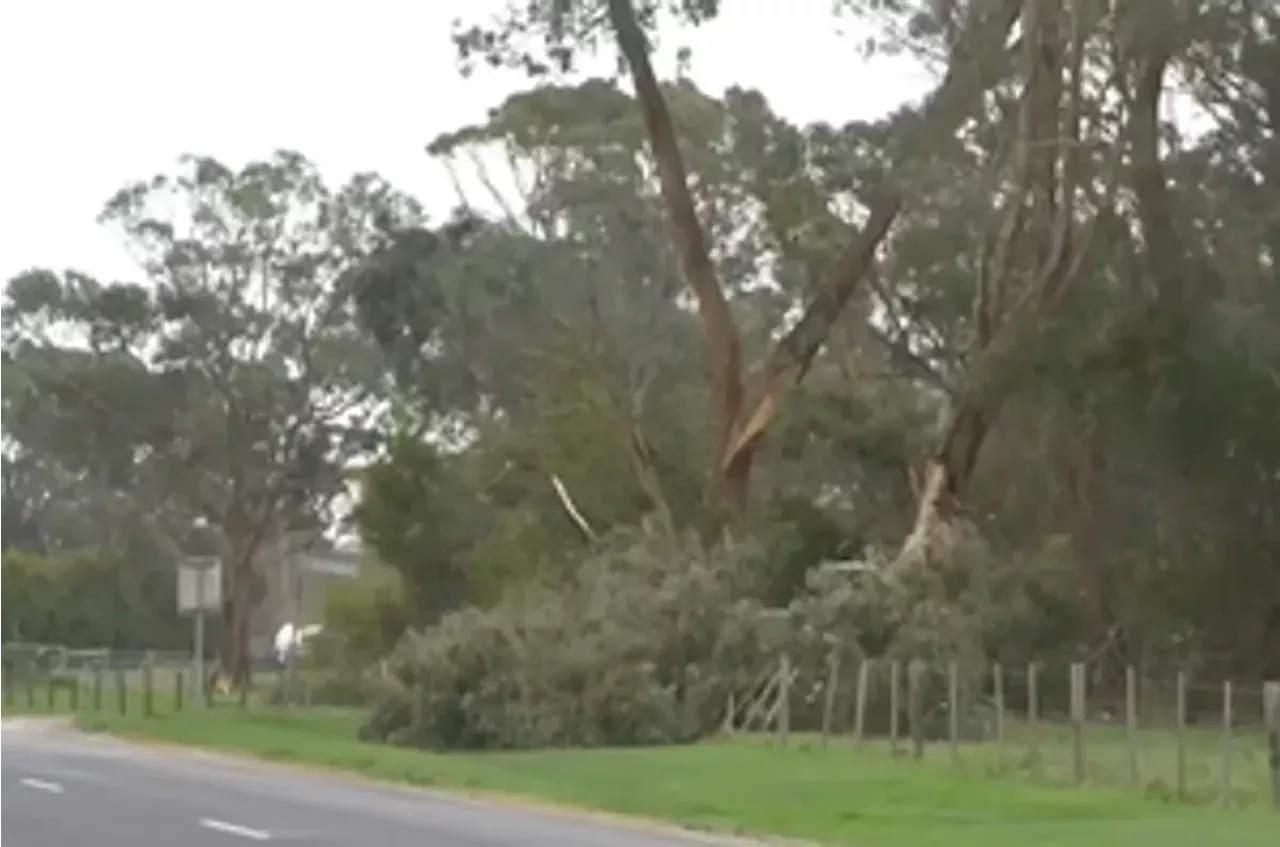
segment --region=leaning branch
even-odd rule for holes
[[[872,204],[868,224],[856,235],[837,262],[830,276],[791,331],[780,340],[766,366],[763,386],[758,400],[721,458],[726,474],[743,473],[751,462],[754,450],[776,416],[784,394],[798,386],[852,294],[871,271],[877,249],[888,234],[903,205],[905,194],[901,185],[893,185]],[[904,147],[912,158],[939,137],[952,135],[969,113],[973,98],[991,86],[1006,66],[1006,37],[1019,15],[1021,0],[1004,0],[995,11],[977,11],[969,29],[972,34],[964,51],[957,51],[944,81],[930,98]]]

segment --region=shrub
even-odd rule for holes
[[[394,647],[408,626],[408,612],[405,605],[403,583],[398,573],[388,567],[371,562],[365,563],[355,580],[334,582],[326,590],[322,615],[326,642],[324,650],[330,661],[340,659],[345,666],[364,667],[377,661]]]
[[[728,547],[705,553],[695,540],[656,539],[633,532],[618,532],[602,541],[567,584],[557,589],[526,589],[488,610],[469,608],[448,615],[427,631],[408,633],[388,660],[394,678],[362,730],[365,738],[440,749],[653,744],[695,740],[716,727],[726,688],[758,670],[762,658],[753,645],[752,604],[741,601],[744,548]]]

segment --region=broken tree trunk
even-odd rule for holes
[[[1022,363],[1028,346],[1056,317],[1077,277],[1096,222],[1110,204],[1110,197],[1098,200],[1096,212],[1083,232],[1079,222],[1084,179],[1081,174],[1082,118],[1085,90],[1087,38],[1100,12],[1091,4],[1053,4],[1024,0],[1018,9],[1021,25],[1019,61],[1022,86],[1016,119],[1010,122],[1009,184],[983,253],[974,306],[974,334],[964,383],[953,393],[951,413],[934,454],[928,460],[920,487],[915,522],[897,557],[899,568],[942,563],[954,554],[955,544],[974,528],[962,509],[981,447],[1002,406],[1021,381],[1037,378]],[[1108,170],[1094,176],[1114,186],[1114,174]]]
[[[683,273],[696,296],[706,349],[711,400],[710,419],[712,453],[706,488],[709,510],[723,519],[740,519],[745,512],[752,466],[756,449],[779,411],[784,395],[800,383],[850,297],[872,269],[877,250],[899,215],[906,189],[892,180],[888,188],[871,203],[868,225],[857,232],[795,327],[778,344],[764,366],[755,402],[745,410],[739,334],[717,275],[691,193],[672,118],[650,61],[648,45],[631,0],[608,0],[609,17],[620,50],[629,67],[659,177],[660,188]],[[1008,62],[1004,42],[1017,17],[1021,0],[1005,0],[996,4],[973,4],[966,40],[957,46],[946,78],[924,106],[922,117],[904,147],[912,158],[940,135],[952,134],[970,113],[974,102],[1000,77]]]

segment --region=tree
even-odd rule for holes
[[[227,584],[224,661],[238,681],[247,679],[249,619],[254,605],[255,561],[286,531],[325,526],[334,496],[342,490],[347,463],[370,442],[371,391],[382,378],[376,357],[352,318],[352,300],[339,282],[345,270],[375,247],[385,230],[417,219],[417,207],[375,175],[361,174],[336,191],[326,185],[313,165],[297,153],[283,152],[236,170],[210,158],[186,158],[178,172],[131,184],[108,201],[101,220],[120,229],[134,249],[148,285],[104,284],[82,274],[33,271],[11,281],[8,288],[9,353],[31,386],[5,421],[21,442],[56,457],[73,472],[97,474],[117,490],[129,490],[141,510],[163,504],[181,528],[201,519],[220,534]]]
[[[9,549],[3,558],[3,612],[5,640],[55,644],[73,648],[111,648],[123,650],[174,650],[186,648],[189,638],[189,627],[174,607],[176,573],[171,567],[152,567],[143,579],[139,579],[138,564],[113,555],[86,551],[71,555],[46,556]]]
[[[628,68],[653,157],[674,246],[684,276],[697,301],[707,359],[710,394],[711,459],[707,488],[707,503],[729,515],[743,516],[753,458],[760,440],[778,412],[782,396],[800,383],[853,293],[871,269],[877,249],[898,216],[907,187],[892,174],[869,201],[867,221],[850,240],[798,321],[783,335],[760,369],[759,386],[753,405],[744,400],[741,340],[711,254],[707,236],[690,184],[671,111],[651,63],[642,21],[652,22],[657,7],[646,2],[639,15],[631,0],[611,0],[607,3],[549,3],[531,7],[528,17],[515,16],[493,33],[476,28],[463,32],[458,41],[464,56],[484,49],[493,63],[514,62],[536,72],[543,64],[515,44],[514,36],[529,28],[544,31],[550,56],[561,65],[571,60],[575,50],[599,37],[591,21],[606,21]],[[949,135],[970,113],[971,103],[990,85],[1004,61],[1000,45],[1016,18],[1017,2],[973,5],[959,32],[946,78],[929,100],[902,146],[910,157],[932,137]],[[715,4],[683,6],[684,13],[695,22],[715,14]]]

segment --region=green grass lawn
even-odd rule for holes
[[[924,763],[889,756],[883,746],[856,748],[838,744],[824,750],[800,737],[785,749],[754,740],[712,742],[688,747],[618,750],[582,750],[440,755],[359,743],[354,738],[359,715],[345,710],[224,709],[164,713],[151,718],[107,712],[79,715],[81,726],[133,737],[242,752],[264,758],[351,771],[374,778],[417,785],[513,795],[669,821],[696,828],[781,835],[863,847],[1005,847],[1146,847],[1259,847],[1280,844],[1280,817],[1258,807],[1227,812],[1210,807],[1173,805],[1141,791],[1100,788],[1073,789],[1032,784],[1024,778],[990,776],[991,762],[966,750],[962,766],[952,765],[946,746],[933,747]]]

